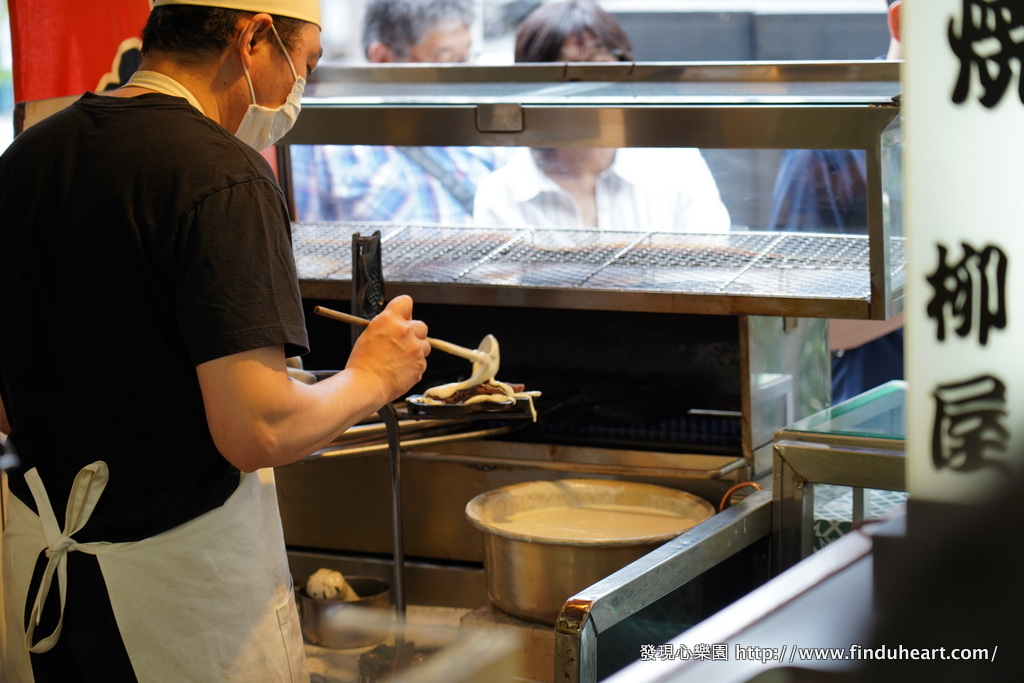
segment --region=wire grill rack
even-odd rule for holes
[[[335,223],[296,223],[293,227],[294,249],[300,280],[349,280],[351,276],[351,235],[382,231],[384,279],[389,282],[482,285],[572,289],[835,299],[863,299],[870,296],[869,242],[867,236],[772,232],[674,233],[414,225]],[[894,281],[901,279],[905,266],[904,241],[900,238],[890,239],[891,270]]]

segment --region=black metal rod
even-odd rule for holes
[[[404,631],[406,615],[406,605],[404,571],[404,547],[402,510],[401,459],[401,436],[396,412],[392,404],[388,403],[378,412],[386,428],[388,439],[392,496],[392,516],[394,571],[394,595],[396,614],[395,648],[399,647],[404,640]]]

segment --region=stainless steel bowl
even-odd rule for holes
[[[558,481],[536,481],[507,486],[478,495],[467,504],[466,515],[470,522],[483,532],[485,576],[489,598],[500,609],[518,618],[554,625],[565,601],[580,591],[627,565],[679,534],[712,516],[715,510],[707,501],[688,493],[661,486],[618,481],[567,479]],[[649,509],[671,514],[675,519],[671,530],[639,527],[589,537],[581,528],[578,536],[572,538],[572,524],[563,516],[552,516],[550,529],[534,527],[526,534],[507,523],[525,512],[571,508],[584,514],[592,507],[597,515],[601,507],[625,506],[638,510]]]
[[[296,593],[301,629],[304,638],[309,644],[338,649],[362,647],[382,643],[390,634],[395,619],[391,607],[391,588],[388,582],[372,577],[346,576],[346,581],[360,597],[356,600],[313,598],[307,595],[304,587],[296,587]]]

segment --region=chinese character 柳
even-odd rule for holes
[[[991,328],[1005,329],[1007,319],[1005,293],[1008,263],[1005,253],[998,248],[990,245],[979,251],[962,242],[963,255],[959,262],[951,265],[947,262],[948,250],[945,245],[938,244],[938,264],[934,272],[926,277],[934,293],[927,306],[927,315],[937,321],[937,340],[944,341],[946,334],[946,315],[955,321],[954,331],[961,337],[967,337],[977,327],[978,341],[985,346]]]

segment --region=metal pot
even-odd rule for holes
[[[489,598],[499,609],[522,619],[553,625],[567,599],[713,515],[715,510],[707,501],[686,492],[659,486],[619,481],[570,479],[528,482],[495,489],[476,496],[466,506],[466,516],[472,524],[483,532],[485,574]]]
[[[391,608],[391,588],[388,582],[376,578],[357,576],[346,576],[346,581],[360,597],[356,600],[313,598],[306,594],[305,587],[296,587],[296,593],[301,629],[304,639],[311,644],[338,649],[362,647],[381,643],[389,636],[393,622],[393,612]]]

